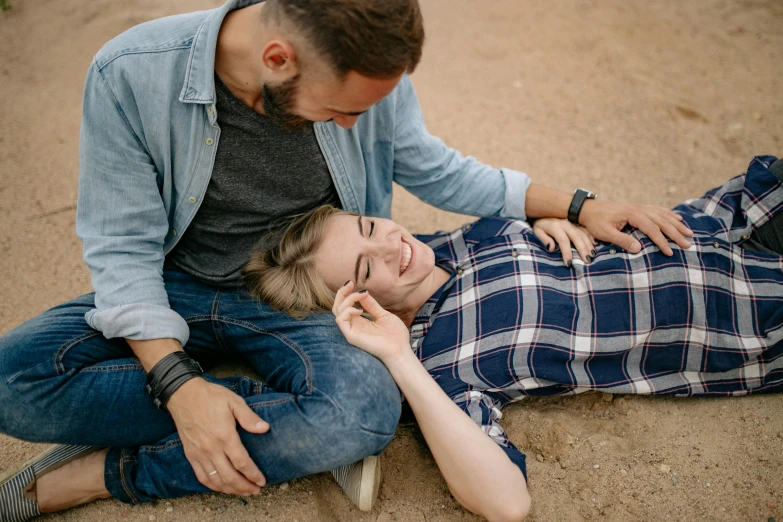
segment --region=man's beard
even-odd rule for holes
[[[262,85],[262,104],[264,115],[274,122],[290,130],[296,130],[311,127],[314,123],[292,113],[298,88],[298,83],[300,78],[300,74],[298,74],[279,85],[270,85],[266,83]]]

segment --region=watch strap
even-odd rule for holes
[[[567,219],[574,224],[579,225],[579,216],[585,201],[588,199],[592,199],[596,198],[594,194],[584,189],[578,188],[575,192],[568,210]]]

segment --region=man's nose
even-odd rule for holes
[[[352,116],[338,115],[333,117],[333,120],[336,124],[345,129],[349,129],[354,126],[358,119],[358,116]]]

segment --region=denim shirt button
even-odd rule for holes
[[[612,255],[616,254],[616,249],[611,249],[610,248],[609,253]]]
[[[198,200],[194,197],[192,196],[188,198],[188,200],[190,203],[194,203]]]
[[[517,251],[512,251],[513,252],[511,254],[512,258],[517,258],[519,254],[518,253]]]
[[[174,230],[172,230],[172,234],[173,236],[177,236],[177,232],[174,228]]]
[[[210,137],[208,137],[207,139],[206,137],[205,143],[209,146],[213,145],[214,141],[214,139]]]
[[[720,245],[717,241],[713,243],[713,247],[717,249],[718,247],[719,249]]]
[[[463,269],[458,267],[456,271],[457,275],[462,275],[463,273]]]
[[[748,234],[744,234],[741,236],[742,240],[748,240],[750,237],[750,235]]]

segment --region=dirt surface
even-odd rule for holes
[[[535,181],[566,190],[585,185],[603,198],[670,205],[701,192],[744,170],[753,154],[781,154],[783,147],[783,100],[780,81],[783,62],[783,5],[777,0],[626,1],[516,0],[422,0],[428,36],[423,62],[414,77],[429,129],[451,145],[490,164],[525,170]],[[672,520],[765,521],[772,517],[783,519],[783,396],[683,400],[589,394],[572,398],[527,400],[506,408],[503,422],[511,439],[528,455],[530,487],[535,502],[531,520]],[[134,25],[159,16],[217,6],[215,0],[9,0],[12,9],[0,15],[0,290],[0,333],[53,306],[92,289],[74,228],[81,90],[90,59],[106,40]],[[228,496],[207,495],[131,507],[109,499],[50,518],[60,520],[155,520],[426,521],[476,520],[451,498],[416,428],[406,425],[383,455],[385,476],[376,508],[367,515],[355,510],[326,474],[291,482],[288,488],[269,487],[246,505]],[[437,211],[401,190],[395,196],[394,217],[414,232],[450,229],[471,219]],[[0,472],[6,471],[40,448],[0,435]]]

